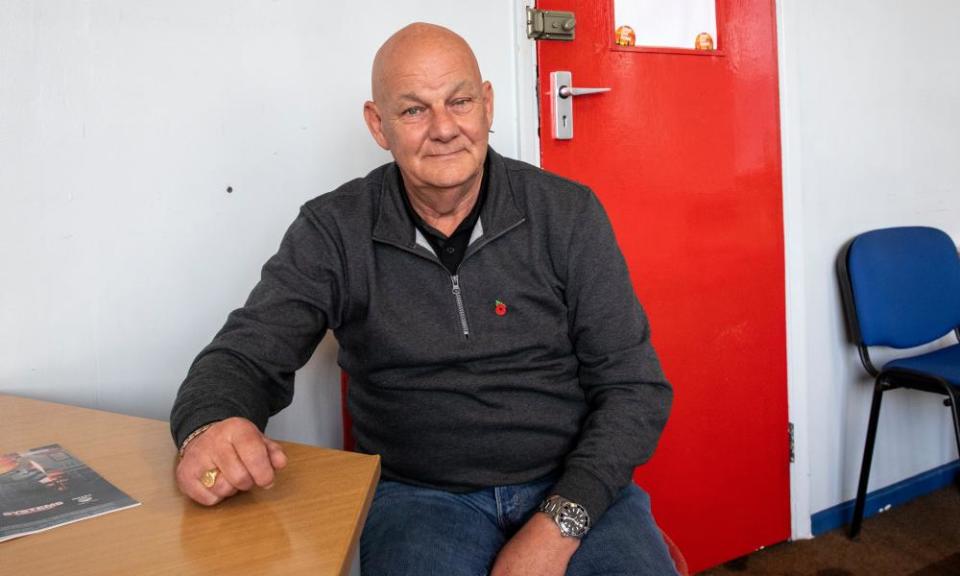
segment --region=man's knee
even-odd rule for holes
[[[623,491],[584,539],[579,549],[572,559],[566,576],[603,576],[620,574],[662,576],[676,574],[675,567],[665,543],[651,513],[648,496],[638,487],[632,484]]]
[[[476,576],[487,573],[505,539],[496,524],[486,513],[466,503],[457,495],[385,481],[378,489],[362,534],[360,547],[361,569],[363,576],[419,575]]]

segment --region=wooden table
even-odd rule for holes
[[[14,574],[112,574],[241,575],[347,574],[379,475],[379,458],[286,442],[282,443],[290,461],[270,491],[257,489],[236,496],[211,509],[194,504],[178,492],[173,475],[176,454],[166,422],[15,397],[0,394],[0,454],[58,443],[142,505],[0,543],[0,572]]]

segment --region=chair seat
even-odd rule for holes
[[[883,370],[900,369],[922,374],[940,377],[955,387],[960,387],[960,344],[956,344],[928,353],[894,360],[884,365]]]

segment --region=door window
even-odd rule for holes
[[[717,48],[716,0],[614,0],[614,43],[619,46],[629,47],[662,48],[697,50],[713,50]]]

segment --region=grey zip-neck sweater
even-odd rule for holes
[[[633,469],[651,456],[667,418],[673,394],[650,343],[649,329],[606,215],[590,189],[520,162],[507,159],[490,150],[489,192],[462,263],[453,275],[441,264],[404,209],[396,165],[387,164],[305,204],[243,307],[231,313],[224,327],[195,360],[172,408],[171,427],[177,444],[202,424],[234,416],[246,417],[263,429],[269,417],[291,403],[295,371],[305,363],[328,328],[333,330],[340,344],[338,363],[352,377],[348,399],[358,451],[381,455],[384,478],[454,491],[525,482],[554,473],[559,475],[553,491],[586,507],[595,523],[630,478]]]

